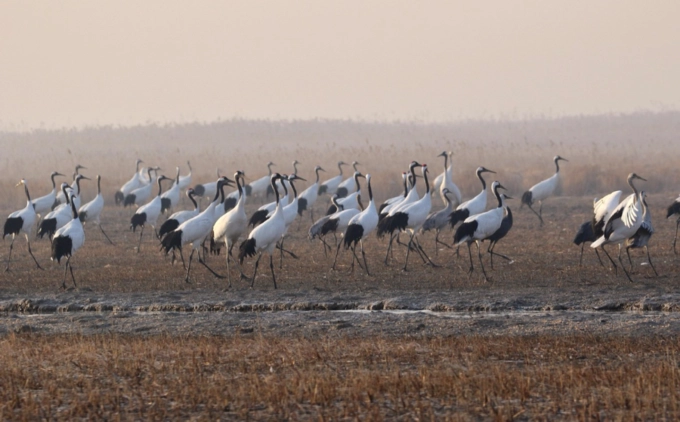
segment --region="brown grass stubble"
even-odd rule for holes
[[[12,334],[0,339],[0,353],[4,359],[0,371],[0,418],[5,419],[48,419],[101,418],[158,420],[197,417],[204,419],[357,419],[366,420],[423,419],[480,420],[540,419],[585,420],[674,419],[679,416],[680,382],[677,357],[680,349],[680,339],[578,336],[416,338],[365,338],[311,339],[263,338],[256,334],[231,337],[160,336],[144,337],[110,335],[83,337],[75,335],[46,336]]]

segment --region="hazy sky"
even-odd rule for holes
[[[680,0],[659,1],[398,1],[394,0],[226,1],[13,1],[0,3],[0,129],[23,130],[44,125],[48,128],[106,124],[205,121],[235,117],[278,119],[323,117],[374,120],[413,119],[442,122],[467,118],[514,118],[654,110],[680,109]]]

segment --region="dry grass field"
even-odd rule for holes
[[[670,248],[676,221],[665,219],[665,210],[679,192],[677,113],[513,122],[469,122],[455,125],[369,124],[346,122],[230,122],[172,127],[110,128],[0,135],[5,150],[0,165],[0,212],[6,215],[26,204],[22,190],[13,186],[24,176],[34,198],[48,192],[48,175],[53,169],[69,175],[76,163],[87,166],[86,176],[102,175],[106,206],[101,223],[115,244],[110,246],[95,227],[86,226],[86,244],[72,259],[78,286],[61,291],[63,267],[49,262],[49,240],[33,239],[33,250],[45,271],[36,270],[21,237],[16,240],[10,272],[0,274],[0,347],[5,365],[0,371],[2,419],[102,418],[141,419],[451,419],[455,420],[566,419],[674,419],[678,417],[677,338],[680,326],[674,315],[680,307],[678,259]],[[128,229],[133,210],[113,206],[113,192],[131,176],[136,157],[163,168],[168,176],[191,159],[195,183],[211,181],[217,166],[227,175],[241,168],[252,181],[264,174],[269,159],[283,172],[292,171],[291,160],[301,160],[300,175],[312,181],[316,163],[335,175],[335,162],[359,160],[362,171],[372,173],[378,202],[400,191],[400,174],[412,159],[429,164],[433,179],[442,169],[441,150],[454,150],[454,179],[467,199],[480,190],[473,170],[481,164],[498,172],[493,177],[509,188],[516,225],[495,249],[514,258],[513,264],[495,258],[493,271],[484,259],[492,282],[485,282],[478,271],[468,277],[468,251],[435,250],[433,233],[422,235],[421,242],[439,268],[424,266],[417,255],[411,255],[408,273],[401,271],[406,250],[399,246],[389,266],[383,264],[387,241],[371,236],[365,243],[371,277],[358,269],[349,275],[350,253],[342,252],[337,272],[329,270],[333,257],[325,257],[320,242],[307,240],[308,214],[292,225],[286,244],[300,259],[285,257],[282,270],[276,266],[279,289],[274,291],[267,263],[262,261],[254,289],[233,274],[233,288],[195,265],[191,284],[184,283],[184,269],[159,253],[157,242],[146,229],[140,254],[135,251],[138,235]],[[649,180],[639,186],[646,191],[656,231],[649,244],[659,277],[655,277],[642,252],[633,250],[635,283],[599,265],[593,252],[586,250],[583,268],[578,267],[579,248],[570,243],[580,224],[590,218],[593,198],[621,188],[627,196],[626,175],[634,171]],[[571,160],[563,165],[561,193],[543,206],[544,228],[528,209],[518,209],[522,191],[555,172],[551,159],[556,153]],[[421,315],[337,317],[333,310],[402,309],[411,311],[508,313],[491,324],[476,319],[468,324],[440,319],[432,323]],[[224,255],[208,258],[208,265],[225,275]],[[525,311],[544,313],[528,322],[512,315]],[[84,182],[84,202],[93,197],[96,185]],[[263,201],[253,197],[246,208],[252,213]],[[10,239],[4,240],[0,261],[6,262]],[[327,207],[327,196],[316,205],[317,216]],[[587,319],[571,318],[578,312],[595,312]],[[252,275],[254,260],[247,260],[245,272]],[[442,207],[435,195],[433,209]],[[450,242],[451,232],[441,235]]]

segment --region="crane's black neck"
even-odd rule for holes
[[[51,177],[51,181],[53,186],[53,190],[57,189],[56,188],[55,178],[56,174],[52,174]]]
[[[556,169],[556,173],[559,173],[560,170],[559,165],[559,159],[556,159],[555,161]]]
[[[272,174],[271,166],[274,164],[270,162],[267,166],[268,168],[270,178]]]
[[[498,201],[498,207],[501,208],[503,207],[503,201],[501,195],[498,191],[499,187],[499,185],[495,185],[497,186],[494,186],[494,193]]]
[[[152,180],[151,173],[154,169],[153,170],[150,166],[147,171],[148,177],[150,181]]]
[[[337,195],[334,195],[331,199],[332,204],[336,207],[336,212],[338,212],[344,209],[344,207],[336,201],[338,200]]]
[[[315,170],[316,176],[316,182],[314,183],[318,184],[320,179],[319,173],[320,169],[318,166]]]
[[[368,178],[367,183],[367,187],[369,195],[369,201],[373,201],[373,195],[372,191],[370,178]]]
[[[217,187],[215,196],[212,202],[215,204],[220,197],[224,198],[223,190],[224,182],[222,178],[219,178],[217,182]]]
[[[237,187],[239,194],[239,198],[243,196],[243,191],[242,186],[240,181],[241,175],[242,174],[237,173],[235,176]]]
[[[164,178],[160,177],[157,179],[158,189],[158,195],[156,196],[161,196],[162,190],[162,183],[163,179]]]
[[[82,178],[81,177],[77,177],[79,178],[76,178],[76,182],[77,194],[79,196],[81,192],[81,190],[80,183]]]
[[[188,165],[190,172],[189,170],[189,175],[193,174],[192,173],[192,168],[190,162],[191,161],[187,161],[187,165]]]
[[[73,219],[76,220],[78,219],[78,212],[75,205],[75,203],[73,200],[70,202],[72,213]]]
[[[177,184],[179,184],[180,173],[180,169],[178,166],[177,168],[175,182]]]
[[[294,197],[297,197],[297,191],[294,184],[294,178],[293,180],[289,180],[289,182],[293,191],[294,195]]]
[[[483,170],[478,170],[477,172],[477,176],[481,182],[483,187],[482,191],[486,190],[486,183],[483,177],[482,176]]]
[[[353,168],[356,173],[358,171],[357,166],[360,163],[354,162],[353,164]]]
[[[62,190],[64,194],[65,198],[67,204],[70,204],[70,196],[67,191],[68,185],[64,185],[63,187],[62,185]]]
[[[408,187],[407,176],[405,175],[403,175],[403,181],[404,193],[404,197],[406,197],[408,193]]]
[[[99,174],[97,177],[97,190],[98,194],[101,194],[101,178]]]
[[[25,192],[28,202],[32,201],[31,200],[28,188],[25,182],[24,185]]]
[[[426,167],[425,166],[423,173],[423,175],[426,187],[426,192],[429,196],[430,190],[430,188],[428,179],[427,175],[428,171]]]
[[[342,163],[338,163],[339,173],[342,177],[343,174],[342,165]]]
[[[219,184],[218,182],[219,194],[220,198],[220,203],[224,203],[225,199],[224,190],[224,184]]]
[[[273,176],[272,178],[271,176],[270,183],[272,188],[275,194],[276,199],[276,203],[278,206],[280,199],[278,189],[277,185],[276,187],[276,182],[278,179],[278,177],[277,176]]]
[[[356,187],[357,192],[360,192],[359,175],[359,173],[357,172],[355,172],[354,177],[354,179]]]
[[[194,205],[194,209],[197,209],[198,207],[198,205],[194,198],[194,196],[193,191],[187,194],[190,200],[193,204]]]
[[[293,163],[294,170],[293,175],[297,175],[297,171],[298,171],[297,167],[298,163],[299,162],[295,161]]]
[[[444,155],[444,170],[446,171],[448,167],[448,155],[446,152]]]
[[[287,186],[286,186],[284,177],[280,177],[279,180],[281,184],[283,187],[284,191],[284,195],[287,196],[288,196],[288,191]]]

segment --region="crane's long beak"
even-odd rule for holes
[[[89,180],[93,180],[89,178],[90,177],[82,176],[81,179]]]

